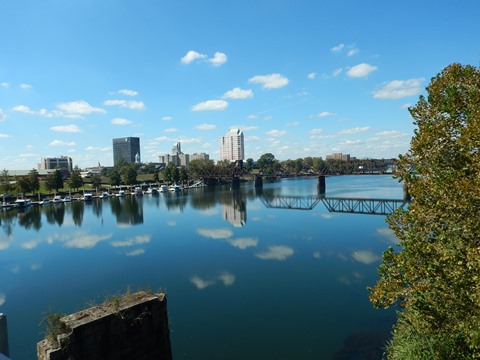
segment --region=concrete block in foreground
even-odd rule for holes
[[[167,311],[166,297],[164,293],[156,294],[140,292],[110,299],[101,305],[99,305],[61,318],[62,328],[65,324],[65,331],[61,334],[55,334],[56,340],[50,336],[37,344],[37,359],[42,360],[65,360],[70,359],[99,360],[109,360],[132,359],[142,360],[153,359],[171,360],[172,358]]]

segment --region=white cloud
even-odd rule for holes
[[[145,253],[145,250],[143,249],[138,249],[128,252],[125,253],[126,256],[137,256],[141,255]]]
[[[161,119],[163,120],[166,121],[170,121],[174,118],[171,116],[165,116]]]
[[[200,228],[196,230],[198,234],[204,237],[215,239],[225,239],[229,238],[233,235],[233,231],[227,228],[219,229],[208,229]]]
[[[6,115],[2,110],[1,108],[0,111],[0,121],[4,121],[7,117]]]
[[[352,67],[347,71],[347,75],[350,77],[355,78],[359,78],[368,76],[373,71],[377,70],[377,67],[364,63],[362,63]]]
[[[203,279],[196,275],[192,277],[191,277],[190,281],[198,288],[196,289],[202,290],[216,283],[215,282],[214,280],[209,280]]]
[[[88,249],[94,247],[98,243],[105,240],[109,240],[112,236],[112,234],[100,235],[94,234],[90,234],[83,232],[78,232],[73,234],[57,235],[60,240],[65,240],[65,247],[72,248],[77,248]]]
[[[379,256],[370,251],[364,250],[360,250],[358,251],[357,251],[352,254],[352,258],[357,261],[363,263],[367,265],[369,265],[381,259],[380,258]]]
[[[232,274],[227,272],[224,272],[218,276],[218,281],[219,279],[222,283],[223,281],[224,286],[230,286],[234,284],[236,279],[235,275]]]
[[[280,88],[286,86],[289,82],[288,78],[285,77],[280,74],[276,73],[269,75],[258,75],[253,77],[248,80],[250,84],[251,83],[259,84],[265,89],[271,89]]]
[[[350,57],[359,53],[359,50],[355,48],[351,49],[347,51],[347,56]]]
[[[253,92],[250,88],[249,90],[244,90],[238,87],[235,88],[226,92],[222,97],[222,98],[227,99],[245,99],[253,97]]]
[[[336,77],[342,73],[343,69],[342,68],[338,68],[334,70],[332,74],[333,77]]]
[[[124,89],[120,90],[119,89],[118,93],[121,94],[129,96],[137,96],[138,94],[138,92],[134,90]]]
[[[196,60],[203,59],[205,59],[207,56],[203,54],[201,54],[195,51],[191,50],[189,51],[188,51],[186,55],[181,58],[181,62],[184,64],[188,64]]]
[[[418,95],[420,92],[420,87],[425,78],[415,78],[407,80],[396,80],[383,84],[379,90],[373,92],[374,98],[383,99],[397,99],[410,96]]]
[[[269,136],[279,137],[277,136],[283,136],[287,134],[287,131],[283,130],[278,130],[274,129],[266,132]]]
[[[370,130],[370,127],[354,127],[356,128],[344,129],[337,132],[338,135],[355,134],[366,132]]]
[[[23,83],[18,86],[22,89],[28,89],[32,88],[32,86],[28,84]]]
[[[53,126],[50,128],[52,131],[61,132],[72,133],[76,133],[81,132],[81,130],[77,125],[71,124],[69,125],[65,125]]]
[[[209,62],[215,66],[219,66],[222,65],[227,62],[227,55],[221,52],[216,52],[213,58],[208,59]]]
[[[93,113],[105,113],[107,112],[103,109],[91,106],[88,102],[81,100],[77,101],[69,102],[57,104],[57,109],[68,115],[85,115]]]
[[[128,239],[124,241],[114,241],[110,243],[114,247],[131,247],[131,246],[143,244],[148,243],[152,240],[150,235],[139,235],[132,238]]]
[[[177,128],[168,128],[164,129],[164,132],[169,133],[170,133],[178,132],[180,130]]]
[[[310,73],[307,75],[308,78],[313,80],[314,79],[317,77],[317,74],[314,72]]]
[[[320,118],[332,116],[336,115],[335,114],[330,112],[324,111],[319,113],[314,117]]]
[[[313,129],[308,132],[312,135],[316,135],[324,131],[322,130],[324,129],[316,128],[318,129]]]
[[[23,105],[18,105],[11,109],[14,111],[29,114],[34,114],[35,112],[28,107],[29,106]]]
[[[109,147],[105,147],[103,148],[99,147],[89,146],[84,149],[87,151],[108,151],[112,149]]]
[[[269,246],[268,251],[260,253],[256,253],[255,256],[263,260],[274,260],[281,261],[286,260],[286,259],[294,254],[294,250],[291,247],[279,245],[275,245],[277,246]]]
[[[335,46],[330,49],[332,52],[336,53],[340,53],[345,47],[346,46],[342,43],[340,44]]]
[[[129,120],[124,118],[115,118],[111,120],[111,124],[116,125],[128,125],[132,123],[133,122]]]
[[[6,82],[2,82],[1,84],[0,82],[0,87],[4,88],[8,88],[10,85],[10,83]]]
[[[145,108],[145,104],[141,101],[137,101],[117,100],[108,100],[104,102],[104,105],[109,106],[118,106],[122,108],[126,108],[136,110],[144,110]]]
[[[197,104],[193,106],[191,110],[194,111],[210,111],[214,110],[216,111],[225,110],[228,106],[228,102],[224,100],[207,100],[209,101],[202,102]]]
[[[205,124],[200,124],[195,127],[199,130],[214,130],[216,127],[217,126],[213,124],[209,124],[203,123]]]
[[[395,244],[398,244],[400,240],[396,237],[395,233],[390,228],[386,227],[382,228],[377,228],[376,232],[378,236],[379,236],[383,237],[387,239],[391,242]]]
[[[229,238],[228,243],[237,248],[244,250],[249,247],[256,247],[258,244],[258,239],[256,238],[250,238],[246,237],[244,238],[230,239]]]
[[[67,142],[59,140],[54,140],[48,145],[53,146],[74,146],[76,145],[75,142]]]

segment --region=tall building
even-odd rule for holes
[[[245,155],[244,152],[244,137],[243,132],[239,129],[230,129],[225,136],[221,137],[220,142],[220,160],[227,160],[231,161],[244,160]]]
[[[57,169],[57,168],[61,169],[65,169],[70,172],[73,170],[72,160],[70,157],[62,156],[61,157],[53,158],[42,158],[40,163],[37,165],[38,170],[46,170]]]
[[[113,154],[114,166],[120,159],[124,159],[128,164],[135,163],[140,163],[140,139],[137,137],[127,137],[123,138],[119,138],[113,139]]]
[[[336,160],[347,161],[353,160],[350,156],[350,154],[334,153],[330,155],[328,155],[326,156],[326,160]]]

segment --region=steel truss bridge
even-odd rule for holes
[[[323,203],[329,212],[342,213],[362,214],[383,215],[388,215],[403,207],[409,201],[405,200],[387,199],[353,198],[324,197],[312,196],[277,196],[271,197],[261,196],[262,203],[268,208],[300,210],[312,210],[319,202]]]

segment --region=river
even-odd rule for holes
[[[251,184],[244,184],[236,191],[228,187],[191,189],[188,193],[169,193],[139,197],[96,199],[91,203],[76,202],[45,207],[32,207],[24,212],[11,211],[0,213],[0,311],[7,315],[11,358],[15,360],[36,359],[36,343],[43,338],[40,322],[47,311],[67,313],[75,312],[126,290],[152,289],[166,291],[174,359],[337,359],[370,359],[381,356],[381,349],[395,320],[394,310],[375,310],[369,302],[367,288],[375,284],[382,252],[397,241],[382,216],[329,212],[320,198],[309,210],[295,209],[281,200],[294,198],[307,209],[318,196],[316,178],[297,178],[265,183],[261,192]],[[388,175],[327,177],[325,197],[402,199],[402,185]]]

